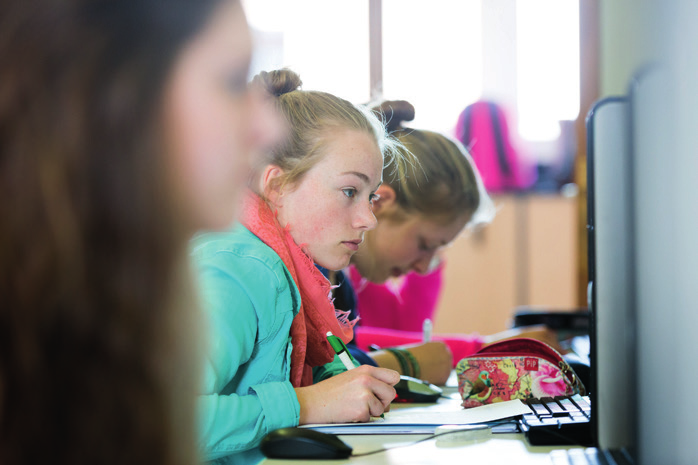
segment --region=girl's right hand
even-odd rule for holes
[[[453,356],[451,351],[445,343],[441,341],[430,341],[432,342],[402,345],[397,348],[408,350],[415,358],[420,368],[420,373],[419,378],[430,382],[437,385],[444,385],[448,379],[451,373],[453,364]],[[378,366],[395,369],[400,369],[400,365],[395,355],[385,350],[379,350],[369,353]]]
[[[393,387],[399,380],[399,374],[393,370],[365,365],[339,374],[313,385],[295,389],[300,405],[300,424],[327,423],[368,422],[372,416],[376,417],[389,410],[390,403],[395,399],[396,393]]]

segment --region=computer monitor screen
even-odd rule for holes
[[[595,103],[587,117],[587,192],[589,271],[589,307],[591,311],[591,356],[592,382],[589,388],[592,407],[592,436],[599,447],[605,449],[632,449],[635,422],[633,394],[635,390],[634,349],[634,317],[632,305],[632,278],[631,179],[629,101],[623,97],[610,97]]]

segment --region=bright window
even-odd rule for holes
[[[517,100],[519,131],[522,138],[532,140],[552,140],[557,138],[560,132],[559,120],[575,120],[579,112],[580,88],[579,5],[577,0],[525,0],[516,3],[517,31],[516,37],[517,51]]]
[[[243,4],[256,41],[257,51],[252,70],[254,74],[262,70],[269,70],[287,67],[300,74],[305,90],[322,90],[335,94],[355,103],[367,103],[370,97],[369,62],[368,0],[243,0]]]
[[[482,56],[481,0],[432,0],[428,2],[421,0],[383,0],[383,84],[384,98],[392,100],[407,100],[415,106],[417,116],[411,126],[449,133],[465,105],[479,98],[482,88],[483,63]]]
[[[382,68],[373,76],[383,76],[380,85],[384,99],[402,99],[410,101],[416,107],[416,118],[411,126],[451,133],[459,114],[465,106],[481,98],[495,99],[514,112],[519,140],[531,146],[536,157],[543,161],[550,155],[560,134],[560,121],[577,119],[580,103],[579,0],[430,0],[382,0]],[[325,90],[356,103],[366,103],[371,99],[370,64],[370,48],[378,45],[369,43],[369,0],[242,0],[256,40],[256,53],[252,72],[288,67],[300,73],[305,89]]]

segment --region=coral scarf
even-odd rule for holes
[[[292,322],[291,331],[293,349],[291,357],[291,383],[295,388],[312,384],[312,367],[323,365],[333,360],[334,353],[326,338],[326,333],[330,331],[348,343],[353,337],[353,327],[356,321],[348,321],[348,312],[336,310],[331,299],[331,284],[315,266],[313,260],[301,247],[295,243],[289,231],[289,226],[282,228],[268,204],[250,190],[244,201],[241,223],[261,240],[278,254],[289,271],[299,291],[301,299],[300,310]]]

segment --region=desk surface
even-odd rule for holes
[[[315,465],[344,464],[361,464],[366,465],[389,464],[399,465],[422,464],[499,464],[515,465],[522,464],[551,464],[550,451],[564,447],[529,446],[521,434],[495,434],[489,439],[479,442],[465,441],[445,443],[437,442],[433,439],[416,444],[414,442],[426,436],[420,435],[355,435],[339,436],[354,448],[354,455],[382,448],[391,448],[391,450],[362,457],[354,457],[344,460],[311,461]],[[266,459],[262,462],[266,465],[299,464],[309,462],[302,460],[290,460]],[[400,447],[408,444],[413,444],[405,447]]]
[[[413,464],[524,464],[551,464],[550,452],[559,449],[581,448],[572,446],[530,446],[522,433],[513,434],[491,434],[485,439],[459,439],[452,437],[449,441],[444,438],[427,440],[417,443],[416,442],[429,436],[420,434],[400,435],[383,434],[363,435],[340,435],[339,437],[352,447],[356,455],[384,448],[391,449],[362,457],[353,456],[345,460],[312,460],[313,465],[348,464],[375,465],[380,464],[408,465]],[[292,465],[310,462],[306,460],[294,460],[264,459],[262,463],[266,465]],[[453,403],[455,408],[460,408],[460,401],[454,396],[450,399],[440,399],[440,403]],[[448,382],[443,394],[451,394],[458,391]],[[393,404],[392,408],[410,408],[410,404]],[[426,404],[412,404],[417,407]]]
[[[360,465],[389,465],[472,464],[476,465],[483,464],[521,465],[552,464],[551,451],[562,449],[583,449],[577,446],[530,446],[522,433],[493,434],[481,439],[459,439],[453,435],[449,441],[444,438],[419,441],[431,435],[424,434],[363,434],[339,435],[339,437],[353,448],[353,454],[357,455],[385,448],[389,450],[361,457],[353,456],[344,460],[308,460],[266,459],[257,448],[209,462],[209,465],[246,465],[260,463],[264,465],[294,465],[310,463],[314,465],[341,465],[345,464]],[[439,408],[452,404],[453,409],[460,409],[460,397],[457,393],[457,380],[454,372],[444,388],[445,397],[439,400]],[[431,404],[392,404],[391,409],[423,407]]]

